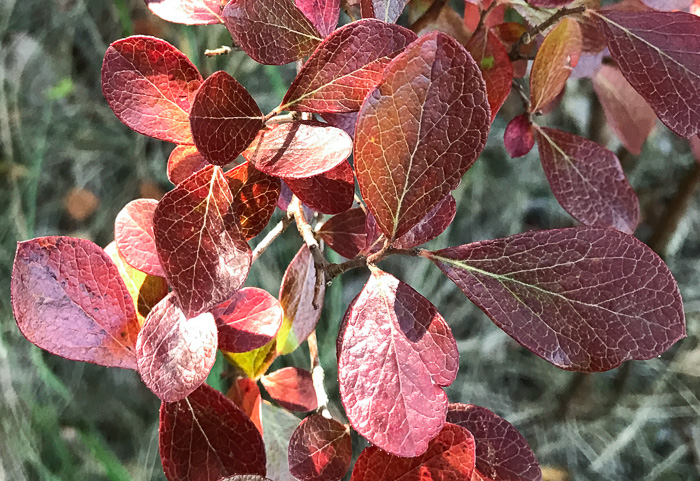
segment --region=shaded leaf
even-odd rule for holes
[[[294,367],[286,367],[273,372],[261,378],[261,382],[272,399],[286,409],[293,411],[306,412],[315,410],[317,407],[317,399],[312,380],[311,372],[307,370]]]
[[[205,384],[181,401],[161,404],[160,414],[159,445],[164,472],[169,481],[217,481],[226,476],[243,473],[265,475],[265,449],[261,435],[252,421],[233,402],[217,391]]]
[[[267,475],[276,481],[296,481],[296,478],[291,475],[288,463],[288,449],[289,441],[293,433],[300,422],[299,418],[287,411],[281,408],[272,405],[268,402],[264,401],[262,405],[262,411],[263,425],[265,429],[265,433],[264,437],[267,461]]]
[[[361,208],[353,208],[334,216],[325,222],[317,232],[321,239],[331,248],[339,254],[349,259],[353,258],[361,252],[365,246],[366,238],[365,227],[366,219],[366,215]]]
[[[189,176],[207,166],[208,162],[198,151],[195,145],[177,145],[171,153],[168,160],[167,169],[168,178],[173,184],[177,185]]]
[[[626,233],[633,233],[639,222],[639,202],[634,191],[627,181],[617,156],[611,151],[590,140],[559,130],[536,126],[535,133],[542,165],[553,193],[562,207],[575,218],[584,224],[605,227],[611,227]]]
[[[263,126],[262,113],[252,97],[232,76],[222,70],[213,74],[203,82],[194,99],[189,117],[193,139],[198,151],[212,164],[223,166],[235,160],[238,156],[251,142]]]
[[[375,18],[387,23],[395,23],[403,11],[409,0],[360,0],[361,13],[363,18]]]
[[[348,162],[343,162],[327,172],[311,177],[300,179],[284,179],[292,192],[305,204],[313,210],[326,214],[336,214],[348,210],[354,202],[355,186],[353,171]]]
[[[425,452],[429,443],[443,428],[448,401],[442,387],[450,384],[456,378],[459,355],[456,344],[448,325],[432,304],[409,286],[386,273],[374,268],[369,280],[346,313],[339,337],[340,344],[338,366],[341,399],[352,427],[374,445],[397,456],[416,456]]]
[[[490,115],[485,86],[478,67],[466,50],[453,39],[441,33],[430,33],[413,43],[390,63],[385,71],[382,83],[368,95],[359,114],[356,129],[354,158],[356,173],[362,195],[383,233],[392,240],[402,235],[413,227],[455,187],[484,147],[490,124]]]
[[[373,215],[369,211],[367,214],[365,226],[365,246],[362,252],[363,255],[368,255],[379,251],[385,243],[386,239],[380,230]]]
[[[321,36],[326,37],[330,35],[335,29],[338,23],[340,11],[340,0],[295,0],[296,7],[300,10],[314,26]]]
[[[534,132],[532,123],[528,114],[524,113],[513,118],[506,127],[504,135],[504,145],[509,155],[513,158],[517,158],[528,154],[534,146],[535,142]]]
[[[246,162],[224,173],[234,198],[234,203],[241,226],[242,233],[246,239],[250,240],[262,232],[269,222],[273,214],[279,198],[281,189],[280,179],[262,173]]]
[[[359,110],[366,95],[380,82],[384,70],[390,61],[408,45],[417,38],[416,34],[406,28],[372,19],[363,19],[341,27],[320,44],[304,65],[287,92],[279,110],[295,109],[319,113],[332,112],[350,112]]]
[[[347,133],[352,138],[354,138],[355,132],[355,126],[357,118],[357,112],[351,112],[347,113],[323,113],[321,116],[328,124],[341,129]]]
[[[136,369],[136,341],[140,327],[130,293],[121,278],[117,266],[101,248],[88,240],[59,236],[53,237],[42,237],[18,243],[13,266],[11,282],[11,298],[13,313],[20,331],[30,342],[51,353],[73,360],[89,362],[105,366]]]
[[[416,33],[421,36],[434,31],[442,32],[452,37],[462,45],[466,45],[469,41],[472,35],[472,31],[468,30],[468,26],[465,19],[450,6],[446,1],[442,6],[434,19],[428,24],[419,25],[421,28]]]
[[[191,25],[199,25],[223,23],[223,19],[221,18],[222,0],[145,0],[148,7],[154,14],[167,21],[180,24]]]
[[[304,481],[334,481],[342,479],[349,469],[352,458],[352,446],[349,428],[339,422],[332,419],[328,419],[319,414],[315,414],[304,419],[291,436],[288,454],[290,472],[298,479]]]
[[[647,359],[660,355],[685,334],[685,324],[681,299],[676,283],[666,265],[653,251],[633,237],[614,230],[589,227],[581,227],[527,233],[496,240],[486,241],[436,251],[428,255],[458,287],[505,332],[537,355],[563,369],[590,372],[610,370],[631,359]]]
[[[470,54],[479,66],[485,82],[491,113],[491,120],[495,119],[498,111],[506,100],[510,93],[514,76],[513,66],[503,44],[493,32],[482,29],[474,35],[466,46]]]
[[[687,10],[694,2],[694,0],[640,0],[647,6],[657,10]]]
[[[254,380],[244,377],[240,377],[233,382],[226,396],[233,401],[251,420],[256,426],[263,436],[263,430],[261,409],[262,403],[261,394],[257,384]]]
[[[161,265],[156,246],[154,234],[153,218],[158,202],[152,199],[137,199],[130,202],[120,211],[115,220],[115,241],[120,253],[131,266],[141,271],[154,276],[165,277],[165,271]]]
[[[416,225],[392,243],[393,247],[401,249],[409,249],[423,244],[438,237],[452,222],[456,213],[456,202],[453,195],[449,194],[438,204]]]
[[[163,140],[180,144],[192,143],[188,116],[191,104],[202,81],[201,75],[185,55],[167,42],[153,37],[141,36],[133,36],[113,42],[105,53],[102,68],[102,88],[105,99],[118,118],[136,132]]]
[[[154,235],[160,259],[170,286],[177,294],[181,306],[187,317],[192,317],[230,298],[243,284],[249,271],[251,260],[251,251],[243,236],[236,217],[236,211],[228,184],[220,168],[215,166],[208,166],[186,179],[161,199],[154,214]]]

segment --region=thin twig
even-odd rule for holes
[[[263,238],[253,251],[252,256],[252,262],[254,262],[281,234],[283,234],[292,222],[292,218],[286,215],[270,232]]]
[[[225,55],[230,54],[232,50],[231,47],[227,46],[221,46],[221,47],[214,49],[208,49],[204,51],[204,55],[208,57],[212,57],[221,55]]]
[[[288,212],[294,217],[298,231],[308,248],[313,258],[316,272],[316,279],[312,304],[315,310],[320,308],[318,301],[323,285],[326,281],[325,279],[328,263],[315,236],[314,230],[305,217],[302,204],[298,197],[294,196],[289,206]]]
[[[311,365],[312,380],[317,400],[317,411],[323,416],[328,419],[331,419],[331,415],[328,409],[329,398],[325,390],[324,383],[325,374],[320,362],[316,332],[315,329],[307,339],[309,350]]]
[[[520,56],[520,48],[524,45],[528,44],[540,33],[546,30],[563,18],[567,16],[583,13],[588,9],[584,6],[578,6],[580,7],[568,8],[563,8],[559,10],[542,23],[536,26],[524,33],[512,47],[509,54],[511,61],[517,60]]]
[[[477,25],[474,31],[474,34],[476,34],[484,24],[486,17],[493,11],[495,7],[499,5],[499,1],[493,1],[489,6],[487,9],[481,11],[480,17]]]

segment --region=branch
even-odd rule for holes
[[[287,211],[294,217],[298,231],[308,248],[313,258],[316,272],[316,280],[312,304],[315,309],[319,309],[318,301],[323,283],[325,282],[326,271],[329,264],[325,257],[317,240],[313,229],[306,219],[303,210],[302,202],[294,195]]]
[[[292,218],[288,215],[287,215],[260,241],[253,251],[252,255],[252,259],[251,263],[255,261],[272,243],[276,238],[283,234],[292,222]]]
[[[567,16],[583,13],[588,9],[584,6],[578,6],[580,7],[568,8],[563,8],[559,10],[542,23],[536,26],[524,33],[512,47],[509,53],[509,57],[511,61],[517,60],[520,56],[519,50],[522,46],[530,43],[535,36],[546,30],[563,18]]]
[[[207,49],[204,51],[204,55],[208,57],[212,57],[222,55],[226,55],[231,53],[232,49],[231,47],[227,46],[221,46],[221,47],[214,49]]]
[[[325,373],[320,363],[320,359],[318,349],[318,345],[316,331],[314,330],[307,339],[309,350],[311,365],[312,380],[317,400],[317,411],[323,416],[328,419],[332,419],[328,407],[329,399],[324,386],[324,381]]]

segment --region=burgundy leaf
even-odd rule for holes
[[[478,67],[466,50],[453,39],[444,34],[434,32],[420,38],[392,61],[385,71],[382,83],[369,94],[362,107],[357,121],[355,143],[355,169],[362,195],[383,233],[392,240],[402,235],[413,227],[453,189],[457,187],[462,176],[474,162],[484,147],[490,124],[490,114],[485,85]]]
[[[456,378],[459,355],[456,344],[448,325],[432,304],[409,286],[386,273],[374,268],[370,278],[362,291],[349,308],[345,316],[339,339],[340,345],[338,364],[341,399],[353,428],[374,445],[397,456],[416,456],[425,452],[429,443],[443,428],[448,401],[442,387],[450,384]]]
[[[154,230],[157,249],[170,286],[176,293],[186,317],[192,317],[228,299],[239,289],[246,279],[251,263],[251,251],[243,236],[237,220],[233,197],[220,167],[208,166],[186,179],[161,199],[154,214]]]
[[[154,276],[165,277],[165,272],[160,264],[154,236],[153,218],[158,202],[152,199],[137,199],[129,203],[120,211],[115,220],[115,239],[119,251],[129,265],[141,271]]]
[[[211,370],[216,359],[217,341],[217,332],[215,320],[210,313],[205,313],[188,320],[177,304],[174,294],[171,293],[156,305],[150,312],[138,337],[137,354],[138,369],[142,379],[149,389],[161,399],[169,402],[183,399],[203,383]]]
[[[295,0],[296,7],[309,19],[321,36],[326,37],[330,35],[335,29],[338,23],[340,11],[340,0]]]
[[[30,342],[51,353],[73,360],[89,362],[106,366],[136,369],[136,342],[140,326],[131,296],[120,275],[117,266],[101,248],[88,240],[66,237],[42,237],[18,243],[11,279],[11,298],[13,313],[20,331]]]
[[[497,113],[511,92],[514,75],[513,67],[506,49],[495,33],[481,29],[474,34],[466,46],[470,54],[480,67],[486,86],[491,113],[491,120],[495,119]]]
[[[640,0],[647,6],[657,10],[687,10],[694,2],[694,0]]]
[[[313,384],[311,373],[307,370],[294,367],[286,367],[273,372],[264,376],[260,379],[271,398],[281,406],[291,411],[306,412],[315,410],[317,407],[317,399]]]
[[[409,0],[360,0],[361,13],[363,18],[375,18],[387,23],[395,23],[400,16]]]
[[[279,109],[284,110],[295,109],[319,113],[332,112],[350,112],[359,110],[365,97],[381,80],[384,70],[390,61],[418,37],[406,28],[372,19],[365,19],[343,26],[321,43],[304,65],[286,94]]]
[[[237,46],[239,46],[252,58],[260,63],[270,65],[283,65],[301,58],[311,53],[322,39],[316,28],[296,5],[294,0],[231,0],[224,9],[223,14],[225,24]]]
[[[342,479],[349,469],[352,458],[352,444],[349,429],[339,422],[332,419],[328,419],[317,413],[304,419],[290,438],[288,455],[290,472],[298,479],[304,481],[336,481]]]
[[[311,121],[296,121],[276,125],[260,131],[248,149],[243,152],[243,156],[259,170],[267,174],[284,178],[295,179],[311,177],[329,171],[347,159],[352,151],[352,139],[342,130],[319,122]]]
[[[473,435],[476,447],[476,467],[471,481],[542,481],[542,475],[535,456],[524,437],[507,421],[489,410],[481,407],[465,404],[450,404],[447,416],[447,422],[458,425],[466,429]]]
[[[449,194],[438,204],[416,225],[407,232],[392,243],[393,247],[401,249],[409,249],[428,242],[439,236],[452,222],[456,213],[456,202],[453,195]]]
[[[218,481],[273,481],[268,478],[256,475],[236,475],[230,477],[222,478]]]
[[[312,209],[325,214],[335,214],[346,211],[352,206],[354,200],[355,188],[353,171],[348,162],[343,162],[336,167],[327,172],[312,177],[300,179],[284,179],[291,190],[301,201]]]
[[[262,413],[262,403],[261,394],[257,384],[254,380],[246,377],[240,377],[233,382],[227,394],[227,398],[231,399],[251,420],[256,426],[263,436]]]
[[[527,0],[530,4],[537,7],[548,8],[555,8],[564,6],[572,2],[574,0]]]
[[[223,477],[244,473],[265,475],[265,451],[262,437],[254,424],[233,402],[217,391],[205,384],[181,401],[161,404],[160,414],[159,445],[164,472],[169,481],[218,481]]]
[[[223,166],[235,160],[238,156],[251,142],[263,126],[262,113],[252,97],[232,76],[223,71],[218,71],[206,79],[195,96],[189,117],[194,142],[199,152],[212,164]]]
[[[513,158],[521,157],[529,153],[534,146],[535,142],[533,127],[529,114],[524,113],[513,118],[506,127],[504,135],[504,145],[509,155]]]
[[[379,251],[385,243],[386,239],[380,230],[373,215],[368,212],[366,217],[365,230],[365,246],[362,252],[363,255],[369,255]]]
[[[234,202],[244,237],[249,240],[261,233],[270,221],[280,196],[281,182],[278,178],[262,173],[247,162],[245,162],[224,174],[234,197]]]
[[[537,355],[563,369],[590,372],[607,371],[630,359],[648,359],[658,356],[685,335],[685,323],[680,294],[671,273],[661,259],[650,249],[632,236],[614,230],[589,227],[581,227],[527,233],[496,240],[486,241],[436,251],[428,255],[457,286],[505,332]]]
[[[365,227],[366,219],[366,215],[361,208],[353,208],[342,213],[335,215],[325,222],[317,232],[323,241],[331,248],[339,254],[349,259],[353,258],[361,252],[365,246],[366,238]]]
[[[661,121],[677,134],[688,138],[700,132],[700,37],[700,18],[694,15],[680,12],[636,12],[610,11],[601,16],[601,28],[606,38],[611,55],[628,81],[651,106]]]
[[[462,481],[471,480],[475,464],[475,443],[474,439],[468,430],[454,424],[446,424],[438,435],[429,443],[427,451],[420,456],[408,458],[396,456],[385,452],[373,446],[365,449],[360,455],[353,469],[351,481],[392,481],[396,480],[407,481]]]
[[[262,289],[251,287],[247,287],[238,291],[231,298],[215,307],[211,312],[217,322],[219,348],[228,352],[246,352],[259,348],[271,341],[278,332],[282,322],[283,314],[282,308],[278,300]]]
[[[633,233],[639,222],[639,204],[636,194],[627,181],[619,161],[614,153],[594,142],[578,136],[555,129],[536,127],[535,131],[541,162],[551,188],[560,205],[575,218],[584,224],[605,227],[611,227],[626,233]]]
[[[323,113],[321,116],[328,124],[341,129],[347,133],[350,137],[354,139],[355,131],[355,126],[357,118],[357,112],[351,112],[347,113]]]
[[[168,43],[157,38],[142,36],[133,36],[113,42],[105,53],[102,69],[102,90],[107,103],[121,121],[135,131],[158,139],[181,144],[193,143],[188,118],[191,104],[202,81],[201,75],[184,54]]]
[[[208,162],[198,151],[195,145],[178,145],[171,153],[168,160],[167,169],[167,174],[169,179],[173,184],[177,185],[189,176],[207,166]]]
[[[191,25],[199,25],[223,23],[221,16],[223,5],[222,0],[145,0],[148,7],[154,14],[167,21],[180,24]]]

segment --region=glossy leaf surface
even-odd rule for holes
[[[563,369],[590,372],[610,370],[631,359],[648,359],[659,355],[685,335],[685,323],[680,295],[676,283],[667,267],[653,251],[632,236],[608,229],[581,227],[528,233],[440,250],[431,254],[431,258],[457,285],[461,290],[503,330],[521,344],[542,358]]]
[[[160,413],[159,446],[164,472],[169,481],[218,481],[223,477],[241,473],[265,475],[265,450],[262,438],[254,423],[230,400],[214,389],[204,384],[182,401],[171,403],[162,403]]]
[[[535,130],[542,165],[553,193],[563,208],[575,218],[584,224],[605,227],[611,227],[626,233],[633,233],[639,222],[639,203],[635,193],[627,181],[619,161],[613,152],[590,140],[558,130],[542,127]]]
[[[234,198],[234,203],[241,226],[241,230],[244,237],[249,240],[261,233],[270,221],[280,195],[281,183],[279,179],[268,175],[261,172],[246,162],[224,173]]]
[[[313,411],[317,406],[317,400],[310,371],[304,369],[293,367],[286,367],[273,372],[262,377],[261,382],[272,399],[286,409],[291,411],[306,412]]]
[[[322,37],[328,37],[335,29],[338,23],[340,11],[340,0],[295,0],[296,5],[315,27]]]
[[[195,172],[200,170],[208,165],[207,161],[198,151],[195,145],[179,145],[174,148],[169,157],[167,167],[167,172],[168,178],[173,184],[177,185]]]
[[[191,25],[201,25],[223,23],[221,16],[222,6],[223,4],[221,0],[145,0],[148,7],[154,14],[167,21],[180,24]]]
[[[89,362],[105,366],[136,369],[136,342],[140,326],[131,296],[120,276],[117,266],[101,248],[88,240],[66,237],[41,237],[18,243],[11,279],[11,298],[13,313],[20,331],[30,342],[51,353],[73,360]]]
[[[222,70],[213,74],[204,81],[194,99],[189,117],[193,140],[200,154],[213,164],[223,166],[235,160],[238,156],[251,142],[263,126],[262,113],[252,97],[232,76]]]
[[[290,472],[298,479],[304,481],[334,481],[342,479],[349,469],[352,458],[352,446],[350,432],[348,428],[336,420],[326,418],[319,414],[313,414],[302,421],[290,438],[288,455]]]
[[[348,210],[354,202],[355,186],[353,171],[348,162],[343,162],[336,167],[327,172],[312,177],[300,179],[285,179],[290,190],[306,205],[312,209],[325,214],[336,214]]]
[[[267,475],[276,481],[297,481],[290,473],[288,462],[288,450],[289,440],[299,424],[301,420],[290,412],[275,406],[265,401],[262,405],[262,415],[264,430],[265,431],[264,438],[266,450],[267,466]]]
[[[375,18],[387,23],[395,23],[403,11],[409,0],[360,0],[361,12],[363,18]]]
[[[456,214],[456,202],[453,196],[449,194],[438,204],[416,225],[407,232],[393,242],[392,245],[397,248],[407,249],[421,245],[430,241],[439,236],[452,222]]]
[[[339,337],[339,355],[338,362],[340,393],[347,416],[355,430],[376,446],[398,456],[416,456],[425,452],[429,443],[443,428],[448,401],[442,387],[450,384],[456,378],[459,355],[455,341],[445,321],[432,304],[409,286],[390,275],[375,268],[363,290],[350,306],[345,316]]]
[[[513,67],[506,49],[495,33],[490,31],[480,30],[470,40],[466,47],[472,57],[478,64],[485,82],[491,113],[491,121],[495,119],[497,113],[511,92],[514,75]]]
[[[264,435],[262,421],[262,400],[260,391],[256,382],[252,379],[245,377],[240,377],[232,383],[226,397],[231,399],[251,420],[256,426],[262,435]]]
[[[346,211],[332,217],[325,222],[318,231],[318,234],[327,245],[339,254],[349,259],[353,258],[359,254],[365,246],[366,238],[365,228],[366,216],[362,209],[358,207]]]
[[[532,122],[531,122],[528,114],[522,114],[513,118],[507,126],[504,135],[504,145],[509,155],[513,158],[521,157],[529,153],[535,145],[535,139]]]
[[[243,284],[247,276],[251,261],[251,251],[243,236],[236,217],[236,210],[228,183],[219,167],[209,166],[188,178],[162,198],[154,214],[154,230],[157,249],[170,286],[177,294],[181,306],[187,317],[192,317],[230,298]]]
[[[485,144],[490,124],[490,110],[488,105],[485,85],[478,67],[466,50],[453,39],[443,34],[434,32],[421,37],[391,62],[385,71],[382,83],[367,96],[359,115],[356,129],[354,157],[356,173],[362,195],[383,233],[392,240],[402,235],[415,225],[458,184],[462,176],[475,161]]]
[[[137,199],[130,202],[120,211],[115,220],[115,240],[120,253],[131,266],[148,274],[161,277],[165,277],[165,272],[162,268],[156,247],[153,224],[153,218],[158,202],[152,199]]]
[[[180,144],[192,143],[188,117],[190,107],[196,92],[202,82],[202,78],[196,68],[182,52],[163,40],[145,36],[133,36],[113,42],[105,53],[102,68],[102,89],[105,98],[117,117],[136,132],[163,140]]]

